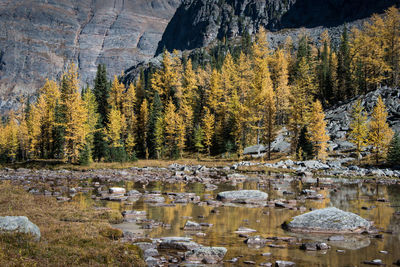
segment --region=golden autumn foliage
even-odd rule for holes
[[[123,114],[116,108],[112,108],[109,114],[108,118],[109,122],[106,130],[107,136],[110,142],[112,147],[121,147],[122,145],[121,140],[121,136],[124,130],[125,123],[125,119]]]
[[[367,146],[368,142],[368,131],[367,116],[364,111],[364,109],[360,100],[358,100],[353,106],[353,108],[351,114],[351,122],[349,128],[350,126],[349,140],[356,145],[356,150],[358,154],[358,159],[360,159],[360,154],[365,146]]]
[[[71,64],[67,72],[63,74],[61,90],[61,103],[63,108],[65,135],[65,153],[66,157],[69,162],[77,162],[79,158],[79,151],[84,148],[86,133],[87,133],[85,125],[87,120],[87,111],[85,105],[84,105],[79,92],[79,82],[77,68],[74,64]]]
[[[393,130],[389,126],[387,122],[388,113],[381,97],[379,96],[375,107],[371,116],[371,120],[369,124],[369,128],[368,143],[373,146],[373,148],[375,155],[376,163],[380,162],[379,161],[379,157],[386,155],[388,147],[393,136]]]
[[[321,160],[325,160],[327,155],[327,149],[328,145],[329,137],[326,132],[326,125],[324,112],[323,112],[321,103],[318,100],[312,104],[311,114],[310,119],[310,123],[308,127],[309,132],[310,136],[310,139],[314,146],[314,150],[316,153],[316,157]]]
[[[180,157],[191,152],[207,152],[209,156],[242,154],[244,148],[261,142],[268,147],[268,158],[271,158],[270,148],[278,129],[285,127],[289,133],[284,138],[292,144],[292,152],[298,152],[302,142],[306,140],[304,147],[314,148],[319,159],[325,159],[327,147],[326,123],[323,110],[343,101],[375,89],[382,85],[399,85],[400,58],[400,14],[397,8],[391,7],[381,16],[374,16],[364,24],[363,28],[354,29],[347,36],[347,29],[343,31],[339,47],[333,47],[337,40],[332,40],[327,30],[322,33],[319,42],[314,42],[303,31],[295,43],[289,36],[283,44],[271,50],[266,30],[261,27],[256,35],[240,45],[227,39],[204,49],[189,52],[164,51],[160,68],[155,65],[141,69],[138,78],[114,76],[111,82],[107,80],[105,66],[101,67],[95,81],[94,90],[81,88],[76,65],[71,64],[58,83],[47,79],[33,103],[5,119],[0,128],[0,152],[6,160],[49,158],[65,159],[73,163],[80,162],[80,154],[86,154],[100,161],[138,156],[143,158]],[[381,98],[377,104],[368,128],[360,102],[354,106],[348,139],[356,145],[359,154],[367,144],[372,145],[377,159],[385,154],[391,131],[386,122],[387,114]]]

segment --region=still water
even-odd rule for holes
[[[385,185],[353,183],[340,183],[335,186],[335,190],[330,187],[322,187],[318,189],[318,193],[326,197],[321,200],[306,200],[296,206],[303,206],[309,209],[317,209],[334,206],[340,209],[358,214],[363,217],[374,222],[375,226],[383,231],[383,238],[372,238],[368,236],[345,237],[350,242],[338,243],[328,243],[332,248],[326,251],[304,251],[299,249],[300,243],[308,241],[316,241],[325,242],[329,236],[311,234],[301,235],[295,235],[282,229],[280,224],[302,213],[297,210],[281,209],[273,207],[259,207],[229,206],[213,207],[205,205],[201,206],[192,203],[188,204],[177,204],[171,207],[163,207],[147,204],[140,200],[132,205],[126,205],[122,203],[102,201],[95,204],[119,210],[145,210],[149,219],[153,219],[166,224],[171,224],[170,228],[160,227],[146,231],[146,235],[153,238],[173,236],[190,236],[196,242],[205,246],[220,246],[225,247],[229,250],[224,260],[240,257],[237,263],[224,263],[225,266],[243,266],[245,261],[253,261],[258,264],[266,262],[273,263],[277,260],[293,261],[299,266],[366,266],[362,262],[367,260],[380,259],[388,266],[400,258],[400,216],[394,213],[400,210],[400,185]],[[116,184],[120,186],[124,186],[127,190],[136,189],[142,192],[148,191],[175,192],[192,192],[204,198],[205,193],[214,196],[221,191],[243,189],[257,189],[267,192],[270,199],[295,199],[305,187],[297,182],[292,181],[278,185],[261,187],[256,182],[241,183],[234,186],[230,185],[219,185],[218,189],[212,192],[206,192],[203,184],[167,184],[155,183],[146,185],[130,183],[131,182]],[[258,231],[251,235],[260,235],[264,237],[288,237],[295,236],[302,241],[292,244],[283,241],[273,244],[282,244],[285,248],[273,248],[268,246],[262,247],[250,247],[245,244],[244,239],[234,232],[240,227],[248,227]],[[188,219],[200,223],[212,223],[212,227],[204,229],[205,237],[199,237],[193,234],[199,231],[189,232],[182,229]],[[383,198],[390,202],[380,202],[376,200]],[[294,194],[284,194],[283,191],[290,191]],[[271,256],[263,256],[262,253],[271,253]],[[361,207],[372,207],[369,211]]]

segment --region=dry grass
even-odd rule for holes
[[[13,186],[7,182],[2,182],[0,186],[0,216],[26,216],[40,228],[42,237],[40,242],[36,242],[24,235],[10,234],[0,234],[0,266],[117,266],[144,266],[144,262],[140,258],[139,250],[135,246],[111,240],[119,238],[120,234],[112,230],[107,220],[102,218],[92,207],[83,209],[74,203],[59,203],[53,198],[31,195],[20,188]]]

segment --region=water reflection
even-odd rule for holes
[[[227,206],[215,207],[190,203],[167,207],[150,205],[140,200],[130,205],[125,205],[118,202],[96,202],[97,204],[121,211],[130,209],[145,210],[149,218],[170,225],[170,228],[157,227],[146,232],[151,237],[182,236],[192,236],[195,242],[208,246],[223,246],[228,248],[226,259],[242,256],[236,266],[242,266],[244,261],[250,260],[259,263],[268,261],[287,260],[296,262],[298,266],[359,266],[362,261],[378,258],[389,265],[400,257],[400,215],[395,215],[395,211],[400,211],[400,188],[397,184],[389,186],[372,184],[350,183],[313,188],[325,198],[318,200],[310,200],[299,197],[301,190],[311,186],[297,181],[287,180],[272,181],[265,180],[261,183],[256,181],[220,185],[217,191],[205,191],[205,186],[199,183],[191,184],[178,183],[174,184],[163,184],[159,182],[146,184],[128,182],[120,184],[128,190],[135,189],[144,192],[158,191],[162,193],[171,192],[192,192],[204,199],[208,193],[214,196],[220,191],[239,189],[258,189],[269,193],[270,199],[292,199],[297,198],[298,206],[302,205],[309,209],[318,209],[332,206],[358,214],[363,217],[374,222],[378,228],[388,232],[383,234],[383,239],[370,238],[366,236],[345,237],[347,242],[329,242],[332,248],[327,251],[307,252],[300,250],[298,244],[290,244],[282,242],[286,248],[274,248],[267,246],[259,248],[249,248],[235,231],[240,227],[247,227],[257,230],[256,234],[265,237],[278,237],[293,236],[293,234],[284,231],[281,227],[282,223],[302,213],[298,210],[278,209],[273,207],[257,208]],[[194,221],[213,224],[214,226],[202,229],[206,236],[196,236],[197,231],[183,231],[183,227],[189,218]],[[303,240],[327,241],[328,236],[305,235],[297,236]],[[83,205],[88,205],[82,196],[76,200]],[[391,202],[378,202],[383,197]],[[260,255],[268,252],[273,253],[268,257]],[[381,250],[388,251],[388,254],[381,254]],[[338,252],[339,249],[346,252]]]

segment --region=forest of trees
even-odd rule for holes
[[[0,156],[2,161],[12,162],[33,159],[62,159],[72,163],[86,164],[92,161],[129,161],[138,158],[172,158],[181,157],[186,153],[201,153],[212,155],[236,152],[239,156],[246,146],[262,143],[269,148],[279,129],[285,126],[290,132],[293,155],[299,158],[326,158],[329,137],[326,133],[323,108],[375,89],[381,85],[398,86],[400,67],[400,11],[394,7],[387,10],[383,16],[374,15],[362,28],[349,30],[344,26],[339,47],[334,47],[326,30],[321,36],[319,44],[313,45],[305,33],[295,45],[289,37],[282,46],[272,50],[267,42],[267,33],[262,27],[252,41],[248,36],[243,38],[239,49],[231,49],[208,61],[202,60],[198,57],[182,57],[176,52],[164,52],[160,68],[142,74],[135,83],[124,85],[118,77],[108,82],[105,66],[99,64],[93,88],[85,87],[81,89],[76,66],[72,63],[59,81],[47,80],[34,104],[24,100],[19,110],[9,114],[0,127]],[[377,159],[386,153],[388,148],[398,144],[386,122],[387,113],[380,98],[369,123],[360,104],[355,105],[349,139],[356,144],[359,153],[368,145],[372,145]]]

